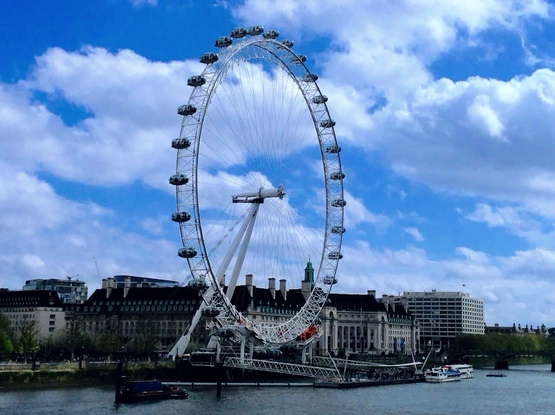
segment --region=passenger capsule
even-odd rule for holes
[[[327,119],[329,120],[324,120],[320,122],[320,126],[323,128],[330,128],[335,126],[335,121],[331,119]]]
[[[177,138],[173,140],[171,146],[176,149],[185,149],[189,147],[190,146],[190,142],[189,139],[185,138]]]
[[[187,184],[189,180],[187,176],[183,174],[175,174],[177,175],[172,175],[169,180],[169,183],[176,186]]]
[[[230,37],[233,38],[239,39],[244,37],[248,34],[246,29],[241,27],[237,27],[231,31]]]
[[[345,233],[346,229],[343,227],[339,225],[336,225],[331,228],[331,233],[334,234],[340,234]]]
[[[204,64],[211,64],[216,62],[217,60],[218,62],[218,55],[214,53],[210,52],[208,53],[204,53],[200,58],[200,62]]]
[[[183,211],[178,211],[173,213],[171,218],[173,222],[181,223],[189,221],[191,219],[191,215],[187,212]]]
[[[336,207],[344,207],[346,205],[346,201],[345,201],[341,198],[337,198],[339,199],[335,199],[331,202],[331,206]]]
[[[341,147],[340,147],[335,144],[327,147],[326,148],[326,152],[330,154],[336,154],[340,152],[341,151]]]
[[[282,44],[288,48],[292,48],[294,46],[294,42],[290,40],[282,40],[281,43]]]
[[[306,60],[307,59],[306,55],[296,55],[292,57],[290,61],[291,63],[296,64],[304,63]]]
[[[257,36],[263,33],[264,32],[264,28],[261,26],[252,26],[247,29],[247,32],[249,36]]]
[[[316,104],[323,104],[327,102],[328,101],[328,97],[324,95],[317,95],[319,96],[315,96],[312,98],[312,102]]]
[[[197,110],[195,106],[190,104],[186,104],[188,105],[183,105],[178,108],[177,113],[180,115],[184,116],[193,115]]]
[[[214,46],[221,48],[224,48],[230,46],[233,42],[233,41],[230,37],[226,36],[222,36],[217,38],[214,44]]]
[[[204,289],[208,287],[208,285],[204,279],[200,278],[195,278],[197,279],[194,279],[187,284],[189,287],[197,289]]]
[[[328,254],[328,258],[333,260],[334,259],[342,259],[343,257],[343,255],[337,251],[333,251]]]
[[[331,180],[343,180],[345,178],[345,174],[344,174],[341,172],[335,172],[331,174],[330,177]]]
[[[302,79],[303,82],[315,82],[318,78],[318,76],[314,74],[310,73],[306,73]]]
[[[263,33],[263,37],[266,39],[277,39],[275,38],[279,37],[279,32],[276,30],[269,30]]]
[[[205,78],[201,75],[194,75],[196,76],[192,76],[188,79],[187,83],[189,86],[196,87],[204,85],[206,82]]]
[[[325,276],[323,282],[325,283],[323,284],[331,285],[336,284],[338,282],[336,278],[329,276]]]
[[[197,251],[193,248],[192,247],[188,247],[188,248],[185,247],[178,250],[178,256],[182,257],[183,258],[192,258],[196,256],[197,255]]]

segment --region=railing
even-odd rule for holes
[[[250,359],[244,359],[242,362],[240,358],[233,357],[225,358],[224,366],[239,368],[265,371],[270,372],[294,375],[316,378],[322,378],[327,379],[340,377],[340,375],[336,369],[328,368],[281,362]]]

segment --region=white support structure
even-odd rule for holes
[[[204,294],[203,299],[200,304],[192,320],[190,326],[186,330],[178,341],[173,347],[169,353],[169,355],[173,356],[174,358],[178,357],[180,351],[182,356],[186,349],[189,344],[191,336],[199,321],[202,316],[203,312],[209,304],[209,299],[213,296],[215,291],[213,286],[210,286]]]
[[[346,366],[351,369],[378,368],[403,368],[416,367],[423,364],[422,362],[416,362],[400,364],[385,364],[369,362],[357,361],[345,359],[335,359],[330,357],[318,356],[312,356],[312,363],[319,366],[336,367],[337,365],[342,366]]]
[[[227,357],[224,362],[224,366],[239,368],[294,375],[309,377],[320,379],[335,379],[340,378],[340,373],[334,368],[330,368],[313,366],[273,361],[250,359],[243,359],[236,357]]]

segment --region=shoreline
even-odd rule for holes
[[[70,387],[98,386],[115,387],[116,368],[115,361],[106,363],[88,363],[81,369],[75,364],[60,364],[61,368],[57,368],[52,365],[38,365],[36,370],[28,369],[18,370],[15,365],[11,365],[10,369],[4,369],[0,364],[0,391],[15,390],[37,390]],[[183,366],[179,367],[173,362],[165,362],[156,364],[151,362],[126,364],[124,371],[127,379],[159,379],[165,382],[177,383],[176,382],[198,385],[217,384],[209,379],[208,372],[202,373],[192,373],[184,370]],[[297,380],[293,380],[289,377],[275,374],[265,373],[247,377],[238,376],[236,380],[232,377],[222,381],[222,385],[231,386],[229,385],[261,386],[267,383],[284,384],[307,383],[307,379],[302,377]],[[543,359],[536,359],[529,358],[516,361],[509,361],[509,367],[528,365],[548,365],[552,363]],[[493,360],[485,361],[475,359],[479,361],[470,361],[474,368],[480,370],[491,370],[494,364]],[[435,362],[428,362],[428,367],[437,363]]]

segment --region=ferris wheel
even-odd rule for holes
[[[279,344],[292,341],[316,320],[336,279],[336,272],[341,253],[344,202],[342,168],[332,119],[326,105],[327,97],[321,93],[316,76],[304,65],[307,57],[294,53],[292,40],[277,40],[279,32],[254,26],[247,29],[237,28],[214,42],[219,51],[202,54],[200,62],[206,65],[201,74],[189,77],[187,84],[193,88],[188,103],[177,108],[183,117],[179,137],[171,142],[177,152],[176,174],[169,179],[176,188],[177,211],[171,217],[179,225],[183,246],[177,254],[188,261],[191,284],[206,285],[203,308],[213,313],[221,327],[242,324],[264,342]],[[281,317],[271,322],[253,321],[236,310],[231,300],[239,279],[247,273],[254,288],[296,289],[302,284],[308,297],[303,307],[274,309]],[[260,298],[257,304],[249,304],[264,311],[270,302]],[[317,264],[309,274],[312,264],[312,260]]]

